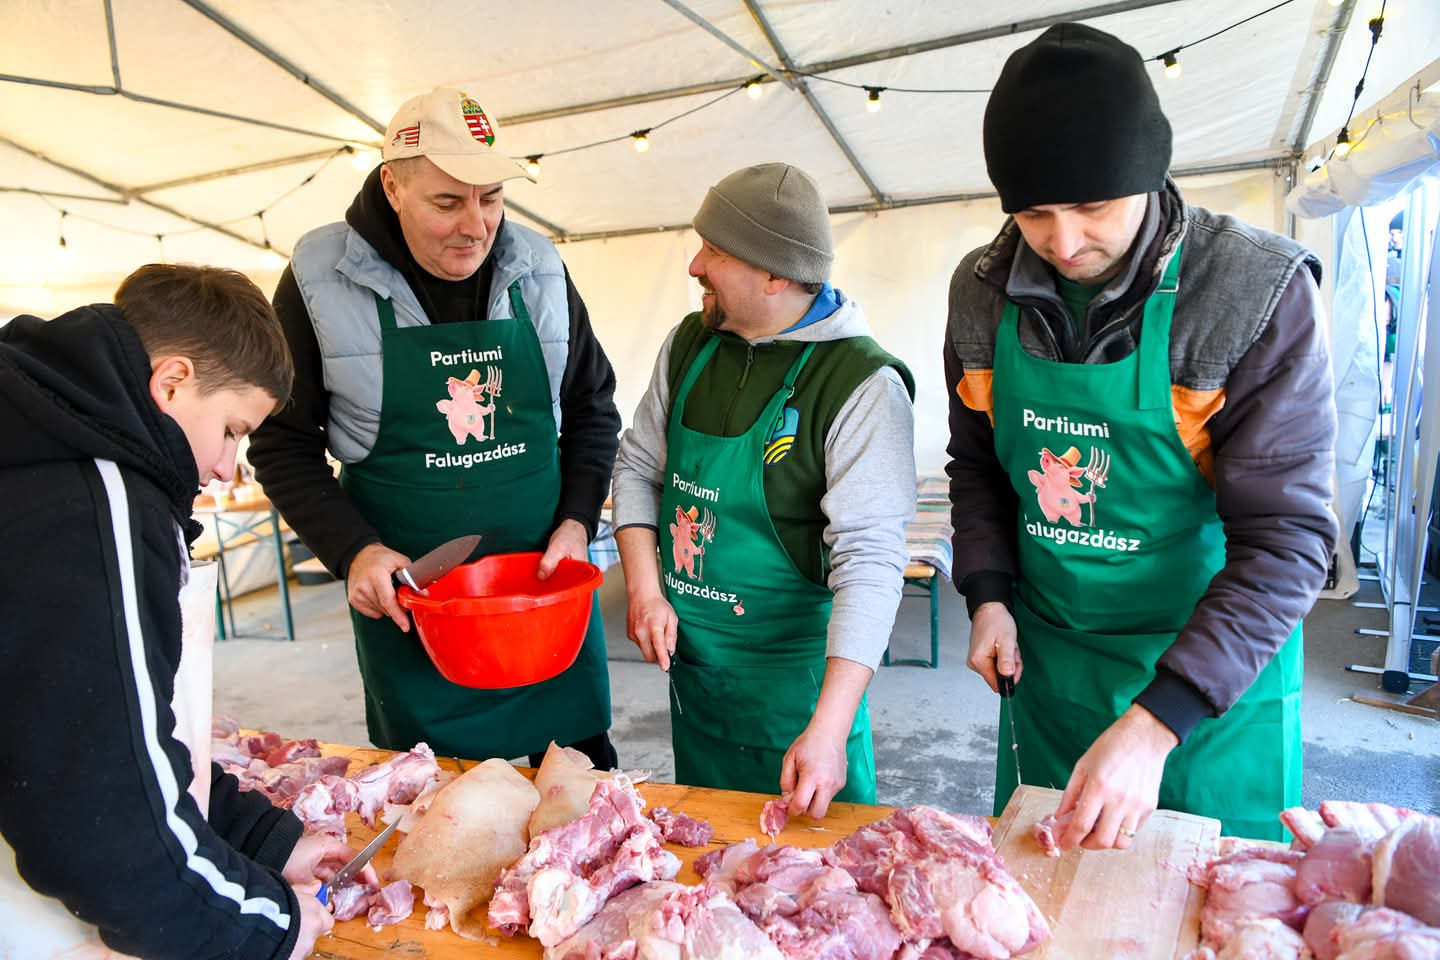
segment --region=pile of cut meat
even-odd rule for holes
[[[704,855],[695,863],[704,883],[693,888],[660,881],[641,884],[612,897],[588,922],[560,940],[553,930],[530,930],[547,945],[546,960],[585,960],[666,955],[682,958],[726,957],[821,958],[828,960],[1000,960],[1029,951],[1049,937],[1048,926],[1033,902],[1004,868],[991,844],[990,826],[981,818],[956,816],[918,805],[866,826],[823,851],[771,844],[761,849],[751,839]],[[497,915],[500,893],[491,907],[491,922],[506,919]],[[562,900],[594,904],[594,900],[568,894]],[[775,827],[773,809],[764,825]]]
[[[345,778],[351,760],[344,757],[321,757],[316,739],[286,739],[273,732],[241,735],[239,725],[223,715],[212,722],[212,759],[239,780],[241,789],[262,792],[277,806],[288,808],[303,822],[306,832],[345,838],[344,814],[355,811],[369,827],[377,827],[383,809],[387,821],[403,815],[410,806],[420,807],[444,783],[432,751],[423,742],[411,750]],[[414,894],[409,882],[403,879],[376,887],[358,881],[331,889],[328,903],[337,921],[365,915],[370,926],[377,927],[399,923],[413,913]]]
[[[1440,960],[1440,818],[1378,804],[1325,802],[1317,812],[1295,807],[1279,815],[1295,837],[1290,849],[1260,846],[1240,841],[1223,841],[1222,855],[1193,869],[1191,880],[1209,889],[1201,919],[1202,946],[1190,960],[1402,960]]]

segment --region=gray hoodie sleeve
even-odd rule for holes
[[[887,647],[903,585],[903,572],[908,560],[904,531],[916,508],[913,404],[896,370],[887,366],[862,383],[838,413],[825,440],[827,491],[820,504],[829,522],[821,535],[830,551],[829,585],[835,596],[827,634],[827,656],[848,659],[876,669]]]
[[[649,385],[636,410],[631,426],[623,434],[615,463],[612,482],[613,523],[617,530],[630,526],[642,526],[657,529],[659,505],[664,484],[664,469],[667,453],[667,428],[669,413],[668,358],[678,326],[668,334],[659,352]]]

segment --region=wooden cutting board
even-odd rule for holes
[[[1025,957],[1049,960],[1181,960],[1197,946],[1204,891],[1188,882],[1186,871],[1197,858],[1212,856],[1220,829],[1219,820],[1163,810],[1154,813],[1127,851],[1071,851],[1058,858],[1047,857],[1030,833],[1036,822],[1057,810],[1062,791],[1023,785],[1013,795],[995,827],[994,843],[1007,867],[1035,901],[1052,926],[1053,939]]]

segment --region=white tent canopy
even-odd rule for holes
[[[979,140],[985,93],[901,93],[893,88],[988,90],[1007,55],[1058,19],[1083,18],[1153,57],[1253,16],[1235,29],[1181,51],[1182,79],[1168,82],[1152,64],[1175,134],[1176,171],[1285,161],[1316,131],[1333,131],[1344,121],[1370,39],[1356,1],[1294,0],[1278,7],[1264,0],[1129,0],[1076,9],[1074,0],[878,5],[860,0],[628,0],[604,3],[546,0],[517,4],[346,2],[287,3],[280,0],[18,0],[8,5],[0,53],[0,187],[130,202],[97,202],[10,192],[0,195],[0,308],[8,301],[3,289],[111,284],[136,265],[161,257],[221,262],[256,271],[264,241],[285,253],[304,230],[339,217],[365,174],[335,149],[379,143],[387,118],[404,98],[442,82],[462,86],[502,123],[502,146],[517,157],[546,153],[541,183],[515,182],[506,189],[513,208],[553,235],[571,237],[687,223],[705,186],[743,164],[784,157],[816,175],[834,208],[874,207],[989,193]],[[1392,0],[1367,90],[1381,94],[1434,58],[1440,8],[1423,0]],[[766,79],[758,102],[739,92],[659,129],[662,122],[715,99],[755,76]],[[879,114],[865,110],[866,92],[830,81],[887,87]],[[651,127],[654,147],[642,156],[632,149],[628,133]],[[66,210],[67,262],[57,257],[61,210]],[[559,151],[613,137],[617,142],[560,156]],[[226,230],[200,229],[176,214]],[[82,222],[82,215],[131,233]]]
[[[515,157],[543,154],[541,182],[507,183],[508,214],[556,236],[618,373],[620,410],[632,412],[665,331],[699,301],[684,268],[696,245],[686,225],[708,185],[741,165],[782,158],[816,175],[836,215],[836,283],[864,305],[880,340],[917,374],[917,454],[923,468],[943,463],[945,398],[938,357],[949,273],[964,251],[987,240],[1003,221],[985,172],[980,133],[986,93],[906,93],[902,89],[988,90],[1007,56],[1051,23],[1078,18],[1120,36],[1150,58],[1180,47],[1181,78],[1165,78],[1159,61],[1149,64],[1176,137],[1173,166],[1189,199],[1283,231],[1283,201],[1300,147],[1333,134],[1345,120],[1370,47],[1369,8],[1351,0],[1123,0],[1078,8],[1075,0],[968,0],[964,3],[846,0],[535,0],[522,4],[431,2],[232,0],[11,0],[0,42],[0,298],[0,318],[21,311],[47,315],[108,296],[135,266],[162,258],[233,265],[270,290],[284,261],[262,258],[266,241],[284,255],[304,231],[341,218],[370,166],[390,113],[407,97],[440,84],[460,85],[500,122],[500,144]],[[1436,59],[1440,6],[1431,0],[1386,0],[1385,28],[1357,108],[1362,111]],[[884,87],[880,112],[867,111],[865,86]],[[651,128],[649,152],[633,150],[629,133]],[[740,89],[756,76],[765,79],[758,101]]]

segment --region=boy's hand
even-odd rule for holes
[[[405,567],[411,562],[409,558],[378,543],[372,543],[361,549],[352,562],[347,575],[347,598],[351,606],[364,615],[373,619],[389,616],[403,632],[410,630],[410,617],[398,603],[392,577],[395,572]]]
[[[330,881],[348,861],[359,852],[340,839],[316,834],[307,834],[298,841],[282,871],[283,878],[293,884],[307,883],[313,880]],[[353,881],[379,887],[379,879],[372,865],[367,864]]]
[[[335,921],[327,906],[320,903],[317,897],[320,885],[318,882],[294,885],[294,889],[299,906],[297,919],[299,924],[298,936],[295,947],[290,956],[290,960],[302,960],[312,954],[318,937],[330,933]]]

